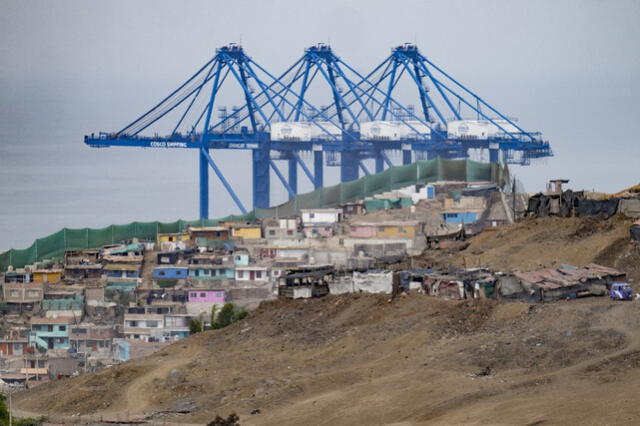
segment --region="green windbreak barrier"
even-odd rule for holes
[[[345,182],[340,184],[341,190],[341,203],[349,202],[354,200],[361,199],[366,197],[366,193],[365,189],[366,187],[365,182],[368,177],[364,177],[357,180],[349,182]]]
[[[395,167],[391,169],[391,189],[396,189],[405,187],[416,183],[417,177],[418,163],[414,163],[409,165]]]
[[[375,195],[381,193],[386,192],[391,190],[391,174],[393,170],[391,168],[379,173],[365,177],[365,193],[367,197]]]
[[[335,207],[343,203],[359,200],[381,193],[419,183],[430,183],[438,181],[490,181],[502,187],[509,183],[509,171],[505,165],[482,163],[469,160],[450,160],[438,158],[430,160],[419,161],[409,165],[392,167],[380,173],[363,177],[357,180],[319,189],[309,193],[299,195],[281,205],[269,208],[258,208],[244,215],[232,215],[218,219],[180,220],[168,223],[160,222],[134,222],[122,225],[113,225],[98,229],[85,228],[81,229],[65,228],[51,235],[37,240],[27,249],[12,249],[0,254],[0,271],[5,271],[10,265],[18,269],[44,259],[62,258],[65,250],[75,250],[97,248],[107,245],[125,242],[134,238],[151,241],[155,241],[158,233],[173,233],[182,232],[189,226],[213,226],[222,221],[233,221],[246,222],[272,217],[289,217],[297,215],[301,209]]]
[[[338,206],[341,202],[341,185],[333,185],[335,186],[330,186],[322,188],[322,196],[323,202],[326,207],[331,208]]]

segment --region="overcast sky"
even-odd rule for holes
[[[364,73],[387,57],[392,46],[408,41],[417,43],[423,53],[500,110],[517,118],[528,129],[541,131],[552,146],[556,156],[528,167],[513,168],[529,191],[541,190],[550,177],[570,178],[574,188],[614,191],[638,183],[640,70],[640,2],[636,1],[314,1],[50,1],[0,0],[0,249],[28,246],[34,238],[44,236],[64,227],[102,226],[133,221],[191,219],[198,215],[196,152],[131,149],[90,149],[83,144],[83,134],[121,128],[179,85],[214,54],[216,46],[239,41],[252,58],[275,74],[283,71],[302,55],[303,49],[318,42],[330,42],[339,57]],[[248,153],[214,152],[219,165],[238,189],[244,203],[251,206]],[[218,182],[212,178],[212,217],[238,212]],[[284,192],[278,187],[272,197],[273,203],[284,200]],[[241,102],[223,98],[228,105]]]

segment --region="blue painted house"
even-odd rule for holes
[[[188,277],[188,267],[157,267],[153,269],[152,278],[157,280],[168,279],[184,279]]]
[[[233,256],[234,264],[237,266],[248,266],[250,261],[249,253],[246,251],[241,250],[233,252]]]
[[[71,318],[31,318],[31,330],[29,334],[29,345],[43,350],[54,349],[67,349],[70,347],[69,340],[69,329],[72,322]]]
[[[468,224],[475,223],[478,219],[478,213],[474,212],[446,212],[442,214],[446,223],[454,223],[461,224],[463,223]]]
[[[232,267],[221,265],[190,265],[188,269],[189,269],[189,278],[195,279],[210,280],[219,280],[233,278],[235,274],[234,268]]]

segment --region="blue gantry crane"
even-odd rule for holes
[[[185,82],[140,117],[117,132],[101,132],[85,136],[85,143],[92,147],[120,146],[158,148],[189,148],[199,150],[200,218],[209,218],[209,168],[213,170],[241,212],[248,211],[216,163],[212,149],[251,150],[253,207],[270,207],[271,170],[292,198],[298,192],[298,172],[300,168],[316,189],[324,185],[324,166],[340,166],[340,181],[356,180],[361,172],[370,174],[364,160],[374,159],[376,173],[391,165],[389,151],[402,151],[402,164],[408,164],[419,158],[465,158],[475,151],[489,153],[489,161],[527,165],[533,159],[551,156],[552,151],[539,132],[526,132],[515,120],[504,115],[468,89],[420,53],[414,44],[405,44],[392,49],[391,55],[365,76],[338,57],[328,45],[320,44],[307,48],[302,56],[281,75],[275,76],[248,56],[240,45],[230,44],[216,49],[216,54]],[[403,77],[415,86],[420,105],[417,110],[400,102],[392,95]],[[221,94],[226,90],[235,99],[242,100],[230,111],[220,104]],[[288,166],[286,175],[278,168],[277,160],[285,160]],[[304,159],[309,153],[312,159],[311,167]]]

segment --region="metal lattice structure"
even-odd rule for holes
[[[530,164],[531,159],[552,156],[551,148],[538,132],[529,132],[476,95],[420,53],[415,45],[407,44],[394,48],[390,56],[365,77],[336,55],[328,45],[320,44],[306,49],[303,55],[278,78],[246,55],[241,45],[231,44],[217,49],[215,55],[184,83],[147,112],[117,132],[102,132],[85,137],[85,144],[94,147],[120,146],[159,148],[189,148],[198,150],[200,173],[200,218],[209,217],[209,168],[213,170],[241,212],[248,212],[215,161],[211,150],[252,150],[253,207],[269,207],[272,171],[292,198],[298,193],[298,168],[302,171],[316,189],[324,186],[324,166],[339,166],[341,182],[356,180],[360,173],[371,174],[363,160],[374,159],[376,174],[393,165],[388,152],[401,151],[403,164],[426,158],[468,158],[473,151],[487,151],[492,163]],[[419,111],[398,101],[393,95],[398,83],[405,76],[417,89],[420,104]],[[229,87],[240,102],[231,110],[219,105],[221,93]],[[286,175],[278,167],[277,160],[285,160],[289,166]],[[311,167],[304,162],[303,155],[312,157]],[[324,95],[322,104],[314,101]],[[473,119],[464,118],[473,113]]]

